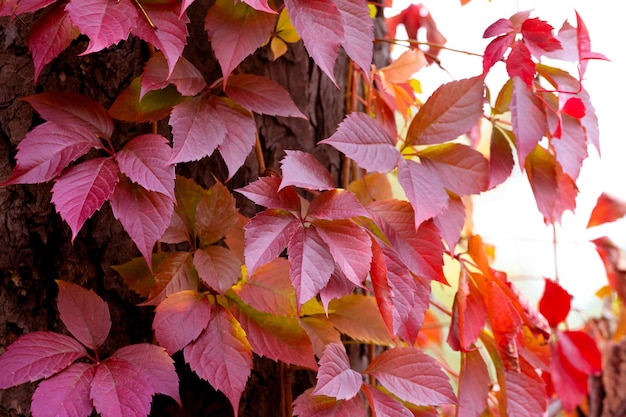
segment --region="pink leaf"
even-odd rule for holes
[[[489,26],[485,31],[482,38],[488,38],[506,34],[514,32],[515,30],[513,23],[508,19],[501,18],[496,21]]]
[[[134,184],[124,177],[117,186],[110,200],[114,216],[118,219],[149,265],[151,266],[152,250],[157,240],[162,236],[169,225],[170,219],[173,213],[174,201],[166,195],[152,191],[147,191],[142,187]]]
[[[39,383],[32,397],[31,410],[34,417],[54,416],[57,417],[67,417],[90,416],[93,410],[93,405],[89,396],[91,383],[94,377],[96,370],[96,366],[91,364],[83,363],[74,363],[63,371]]]
[[[301,209],[301,205],[300,198],[294,188],[291,187],[279,189],[281,181],[281,179],[273,175],[268,177],[262,177],[255,181],[237,190],[239,192],[257,204],[268,208],[281,209],[299,213]]]
[[[511,45],[515,38],[515,34],[512,33],[499,36],[491,41],[486,48],[484,53],[483,62],[483,74],[486,74],[493,66],[497,62],[501,60],[505,53]]]
[[[40,379],[49,377],[65,369],[78,359],[87,356],[85,348],[75,339],[65,335],[49,332],[33,332],[21,336],[14,342],[8,346],[5,352],[0,358],[0,368],[2,372],[0,376],[0,389],[5,389],[28,382],[33,382]]]
[[[334,181],[328,170],[311,154],[306,152],[290,150],[285,150],[286,155],[281,161],[281,165],[283,176],[279,189],[283,189],[287,186],[294,186],[318,191],[335,189]]]
[[[180,406],[181,402],[179,391],[178,376],[175,369],[173,360],[162,347],[146,343],[141,343],[125,346],[115,351],[111,357],[124,360],[140,368],[149,378],[156,393],[167,395],[177,401]]]
[[[102,144],[94,134],[82,126],[76,125],[70,130],[53,122],[47,122],[32,129],[17,146],[17,164],[11,175],[2,185],[25,183],[33,183],[46,182],[55,178],[73,161],[86,154],[93,148],[101,148]]]
[[[338,189],[334,189],[317,195],[310,203],[306,217],[311,218],[325,220],[339,220],[362,216],[367,217],[368,213],[352,192]]]
[[[591,43],[588,30],[584,22],[578,13],[576,11],[577,25],[576,31],[577,37],[577,44],[580,63],[580,76],[583,77],[586,71],[587,63],[589,59],[596,59],[609,60],[604,55],[597,53],[591,51]]]
[[[193,96],[201,92],[207,85],[201,72],[185,58],[180,56],[170,76],[168,65],[163,53],[159,51],[152,56],[145,66],[141,79],[141,83],[140,100],[148,91],[159,90],[165,88],[171,83],[175,85],[178,91],[185,96]]]
[[[544,136],[547,128],[547,124],[543,105],[537,97],[527,87],[521,78],[515,77],[513,80],[513,91],[510,105],[513,131],[515,135],[515,143],[517,148],[518,158],[522,166],[526,158]]]
[[[55,2],[52,0],[11,0],[0,3],[0,16],[15,16],[27,13],[35,12],[39,10],[48,6]]]
[[[256,123],[252,114],[227,97],[215,97],[217,114],[225,128],[225,139],[217,146],[228,169],[229,174],[228,179],[231,179],[236,172],[244,163],[252,148],[254,147],[257,133]]]
[[[88,48],[82,54],[88,54],[93,52],[97,52],[128,38],[131,30],[137,23],[139,16],[136,8],[130,0],[105,0],[101,1],[97,0],[72,0],[66,5],[66,10],[72,22],[81,32],[89,37],[90,41]]]
[[[395,147],[395,142],[388,134],[382,125],[374,119],[363,113],[351,113],[340,124],[336,132],[330,137],[319,142],[331,145],[353,160],[362,168],[371,171],[386,173],[394,169],[398,163],[401,154]]]
[[[35,83],[44,66],[50,62],[69,46],[72,41],[78,37],[79,32],[75,26],[73,26],[63,4],[57,3],[48,10],[33,24],[28,37],[28,47],[32,55],[35,69],[34,76]]]
[[[223,392],[230,401],[234,410],[234,415],[238,414],[239,401],[252,369],[252,349],[245,337],[244,331],[229,311],[219,305],[212,308],[212,318],[207,328],[198,339],[187,346],[184,350],[185,360],[198,375],[209,382],[214,388]]]
[[[477,123],[483,112],[484,80],[483,75],[475,77],[449,82],[438,88],[426,101],[410,124],[407,134],[407,143],[413,145],[437,144],[452,140],[470,131]]]
[[[328,313],[329,304],[332,300],[340,298],[353,293],[358,286],[349,280],[336,262],[333,271],[328,282],[324,288],[320,290],[319,297],[326,313]]]
[[[291,269],[290,278],[296,290],[296,300],[298,307],[318,294],[322,288],[326,286],[334,269],[334,260],[327,245],[322,239],[316,229],[310,227],[298,226],[292,234],[291,238],[288,245],[288,252]]]
[[[440,364],[436,360],[417,347],[401,347],[388,350],[379,355],[372,361],[364,372],[375,376],[385,388],[402,400],[418,405],[432,405],[455,404],[457,401],[448,378],[443,371]]]
[[[511,146],[505,132],[495,127],[492,132],[489,155],[490,155],[489,164],[489,175],[490,179],[488,188],[491,189],[505,181],[511,174],[515,161],[514,162]]]
[[[518,78],[522,80],[527,87],[532,86],[536,70],[535,67],[535,63],[532,61],[530,52],[526,46],[522,41],[518,40],[513,45],[510,53],[506,60],[506,66],[510,79]]]
[[[211,311],[211,305],[207,297],[194,290],[183,290],[170,295],[157,305],[154,320],[152,326],[159,344],[164,347],[168,354],[172,355],[182,349],[199,336],[202,331],[206,328],[209,322]]]
[[[57,304],[61,319],[70,333],[84,345],[93,350],[97,350],[105,341],[109,333],[111,325],[111,321],[108,304],[91,290],[88,290],[80,286],[63,281],[57,280],[59,291]]]
[[[171,156],[172,150],[164,137],[154,134],[147,134],[138,136],[126,143],[122,149],[117,153],[115,157],[121,172],[127,176],[130,180],[140,185],[148,191],[154,191],[168,196],[173,200],[175,199],[174,190],[174,183],[175,177],[174,166],[167,164]]]
[[[72,240],[75,239],[84,222],[96,212],[113,194],[119,179],[119,168],[112,158],[97,158],[83,162],[67,170],[56,180],[52,190],[52,196],[51,201],[55,204],[56,209],[72,230]]]
[[[91,384],[90,396],[97,412],[104,417],[146,417],[150,411],[150,404],[155,391],[148,374],[140,367],[126,360],[111,357],[97,365],[96,372]]]
[[[401,159],[398,168],[398,180],[405,192],[414,210],[414,227],[418,227],[425,221],[440,214],[447,207],[449,198],[440,175],[435,171],[430,169],[425,165],[411,160]]]
[[[339,47],[344,41],[344,24],[341,13],[332,0],[286,0],[285,4],[294,26],[300,35],[309,54],[326,75],[336,84],[334,76],[334,66],[338,53]]]
[[[333,0],[341,14],[345,36],[341,44],[348,55],[364,73],[366,78],[369,77],[370,68],[372,61],[373,50],[372,45],[374,41],[374,27],[373,20],[370,16],[367,4],[359,0]]]
[[[221,294],[225,294],[241,277],[241,263],[239,259],[233,252],[226,248],[214,245],[201,249],[197,249],[194,253],[194,265],[201,280],[207,285]]]
[[[550,141],[554,149],[558,163],[562,166],[563,172],[574,180],[577,179],[584,161],[588,157],[587,146],[585,135],[585,131],[579,120],[563,114],[561,118],[561,127],[562,129],[560,138],[555,137]]]
[[[322,395],[313,395],[313,388],[310,388],[296,398],[293,404],[293,410],[294,416],[307,417],[365,417],[367,413],[365,406],[360,397],[356,396],[349,400],[340,400]]]
[[[503,393],[506,398],[506,407],[507,415],[511,417],[525,417],[531,415],[544,415],[546,407],[546,395],[544,383],[534,368],[526,362],[522,361],[520,371],[505,370],[504,375],[506,391]]]
[[[440,214],[433,219],[433,223],[441,233],[441,235],[450,250],[453,250],[456,246],[461,236],[466,218],[466,209],[461,198],[450,196],[448,207]]]
[[[77,124],[96,135],[107,139],[111,137],[113,130],[113,121],[108,113],[100,103],[86,96],[73,93],[48,92],[29,96],[24,98],[44,119],[62,126],[71,126],[72,130]]]
[[[248,273],[251,274],[255,272],[257,268],[277,258],[288,244],[292,236],[299,227],[299,223],[293,215],[284,213],[277,210],[267,210],[256,215],[245,227],[245,257]]]
[[[369,273],[372,256],[371,241],[366,231],[360,227],[352,220],[347,219],[345,220],[321,221],[314,221],[314,226],[321,239],[326,243],[334,260],[345,275],[347,279],[356,285],[360,287]]]
[[[325,348],[324,353],[319,362],[320,367],[317,376],[317,383],[312,395],[324,395],[335,398],[339,400],[348,400],[355,397],[358,393],[363,382],[361,374],[351,369],[350,368],[350,361],[343,345],[339,344],[330,344]]]
[[[269,5],[267,0],[241,0],[244,2],[255,9],[260,11],[264,11],[270,13],[276,13]]]
[[[297,107],[288,92],[280,85],[274,81],[262,76],[250,74],[235,74],[229,77],[225,90],[226,95],[245,108],[253,112],[270,115],[288,117],[297,117],[306,119],[306,117]]]
[[[225,85],[231,73],[245,58],[251,54],[266,41],[272,32],[276,21],[276,12],[259,11],[244,2],[235,3],[230,0],[218,0],[209,10],[206,16],[204,27],[208,34],[214,52],[222,70]]]
[[[179,15],[174,8],[149,7],[144,5],[146,12],[152,21],[156,28],[151,27],[146,19],[142,17],[137,19],[136,27],[132,28],[132,34],[145,41],[162,51],[167,61],[169,69],[169,74],[171,75],[178,60],[181,55],[186,44],[188,35],[187,26],[189,19],[183,14]]]
[[[478,349],[467,351],[462,353],[461,372],[459,379],[458,416],[477,417],[482,416],[487,406],[488,397],[491,381],[488,368]]]
[[[415,415],[401,403],[389,395],[385,394],[380,390],[370,385],[363,385],[362,388],[365,394],[369,404],[373,411],[375,417],[414,417]]]

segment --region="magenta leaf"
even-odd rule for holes
[[[389,395],[385,394],[380,390],[370,385],[363,385],[362,388],[365,394],[369,404],[373,411],[376,417],[414,417],[413,413],[401,403]]]
[[[65,9],[64,4],[58,3],[45,11],[37,21],[33,24],[28,37],[28,46],[33,58],[34,66],[35,70],[34,75],[34,80],[36,81],[44,66],[50,62],[64,50],[69,46],[72,41],[78,37],[79,32],[75,26],[73,26]]]
[[[445,84],[438,88],[426,101],[410,124],[407,134],[407,143],[413,145],[437,144],[455,139],[459,136],[469,132],[477,123],[483,113],[484,78],[483,75],[461,80],[456,80]]]
[[[318,195],[310,202],[306,217],[324,220],[339,220],[362,216],[368,217],[368,213],[352,192],[338,189],[333,189]]]
[[[104,417],[146,417],[150,411],[150,404],[155,391],[149,376],[140,366],[126,360],[112,357],[98,364],[91,385],[90,396],[97,412]]]
[[[506,67],[509,77],[513,79],[518,78],[522,80],[527,87],[532,86],[536,70],[535,67],[535,63],[532,61],[531,54],[525,43],[518,39],[513,45],[510,53],[506,60]]]
[[[221,294],[225,294],[241,277],[241,262],[237,256],[230,250],[221,246],[214,245],[201,249],[197,249],[194,253],[193,263],[201,280],[208,286]]]
[[[124,360],[140,368],[149,379],[156,393],[167,395],[177,401],[180,406],[181,402],[179,391],[178,376],[175,369],[173,360],[162,347],[146,343],[141,343],[125,346],[115,351],[111,357]]]
[[[77,285],[58,280],[59,292],[57,304],[61,319],[71,334],[83,344],[92,350],[96,350],[103,344],[107,337],[111,326],[111,319],[107,303],[92,291]]]
[[[2,185],[8,185],[22,183],[35,183],[46,182],[53,179],[62,173],[65,168],[73,161],[89,152],[93,148],[102,148],[101,142],[95,135],[84,127],[79,125],[73,126],[71,130],[52,122],[47,122],[32,129],[17,146],[17,164],[11,175]]]
[[[487,73],[495,63],[502,59],[505,53],[511,45],[515,38],[515,34],[513,33],[503,35],[499,36],[491,41],[487,46],[484,53],[483,62],[483,74]]]
[[[34,12],[46,7],[54,2],[54,0],[8,0],[0,4],[0,16],[16,16],[21,14]]]
[[[258,10],[243,2],[236,3],[230,0],[218,0],[209,10],[206,16],[204,28],[207,32],[217,59],[221,67],[225,85],[231,73],[245,58],[251,54],[266,41],[273,31],[276,20],[276,14]]]
[[[87,356],[85,348],[73,338],[61,334],[41,331],[22,335],[6,349],[5,353],[0,358],[0,367],[3,371],[0,375],[0,389],[5,389],[28,382],[32,382],[55,374],[66,368],[78,359]]]
[[[207,85],[201,72],[183,56],[180,56],[170,76],[168,65],[163,53],[159,51],[152,56],[145,66],[141,79],[140,100],[148,91],[159,90],[164,88],[171,83],[175,85],[178,91],[185,96],[193,96],[201,92]]]
[[[339,46],[343,43],[345,38],[343,18],[338,8],[332,0],[318,0],[314,1],[298,0],[286,0],[285,5],[294,26],[300,35],[309,54],[326,75],[336,84],[334,73],[334,65],[338,54]]]
[[[502,183],[511,175],[513,167],[515,163],[511,146],[507,137],[507,131],[503,131],[498,128],[494,128],[492,132],[489,155],[490,155],[489,164],[489,175],[490,179],[488,188],[491,189]]]
[[[594,59],[609,60],[604,55],[591,51],[591,43],[588,31],[586,26],[580,15],[576,12],[577,23],[576,34],[578,51],[580,63],[579,62],[580,70],[580,76],[583,77],[586,71],[587,63],[589,59]]]
[[[364,372],[375,376],[385,388],[402,400],[418,405],[430,405],[455,404],[457,401],[448,378],[443,371],[440,364],[436,360],[417,347],[400,347],[385,351],[374,359]]]
[[[341,14],[345,36],[341,44],[348,55],[361,69],[367,78],[369,75],[373,52],[372,44],[374,40],[374,29],[373,20],[370,16],[367,4],[358,0],[333,0]]]
[[[66,5],[66,10],[72,22],[81,32],[89,37],[90,41],[88,48],[82,54],[88,54],[93,52],[97,52],[128,38],[131,30],[136,24],[138,19],[138,13],[136,8],[130,0],[72,0]]]
[[[545,386],[544,382],[533,367],[524,361],[521,361],[521,371],[505,370],[504,375],[506,389],[505,393],[506,399],[506,411],[508,416],[513,417],[525,417],[531,415],[539,415],[545,413],[547,403]]]
[[[279,256],[290,241],[292,236],[299,227],[299,222],[293,215],[276,210],[266,210],[254,216],[245,227],[245,260],[249,275],[254,273],[257,268],[273,260]]]
[[[527,87],[521,78],[515,77],[513,80],[513,91],[510,105],[513,131],[515,135],[515,143],[517,148],[518,158],[522,166],[526,158],[544,136],[547,128],[546,118],[542,102]]]
[[[320,290],[319,297],[324,308],[325,313],[328,313],[330,302],[335,299],[339,299],[354,292],[357,287],[357,285],[350,281],[346,276],[336,262],[334,269],[326,286]]]
[[[63,371],[39,383],[32,397],[31,410],[34,417],[66,417],[89,416],[93,410],[93,405],[89,396],[91,383],[95,374],[96,366],[91,364],[83,363],[74,363]]]
[[[563,168],[563,172],[574,180],[577,179],[584,161],[588,157],[585,131],[579,120],[563,114],[561,118],[561,125],[562,129],[560,138],[553,137],[551,144],[555,150],[556,158],[559,163]]]
[[[461,233],[465,224],[466,216],[466,208],[461,198],[457,196],[450,196],[448,207],[440,214],[433,219],[434,224],[440,232],[443,239],[450,250],[453,250],[461,237]]]
[[[296,290],[296,300],[298,307],[318,294],[322,288],[326,286],[334,269],[334,261],[327,244],[322,239],[315,228],[309,227],[298,226],[292,234],[288,246],[288,252],[291,269],[290,278]]]
[[[482,38],[488,38],[496,36],[501,35],[507,34],[515,31],[515,28],[512,22],[508,19],[500,18],[495,22],[490,25],[485,31]]]
[[[386,173],[394,169],[398,163],[401,154],[395,147],[395,142],[380,123],[364,113],[351,113],[340,124],[336,132],[330,137],[319,142],[331,145],[353,160],[362,168],[371,171]]]
[[[226,95],[245,108],[253,112],[264,114],[277,116],[307,118],[297,107],[288,92],[280,85],[274,81],[264,77],[252,74],[235,74],[229,77],[225,90]]]
[[[281,165],[283,176],[280,184],[279,191],[287,186],[294,186],[318,191],[335,189],[334,181],[328,170],[311,154],[306,152],[291,150],[285,150],[286,155],[281,161]]]
[[[183,290],[170,295],[157,305],[154,320],[152,326],[159,344],[165,348],[168,354],[172,355],[176,352],[182,349],[198,337],[208,324],[210,317],[211,309],[211,305],[207,297],[194,290]]]
[[[24,98],[44,119],[62,126],[70,126],[73,128],[78,125],[86,129],[96,135],[107,139],[111,137],[113,130],[113,121],[108,113],[100,103],[86,96],[78,94],[72,93],[49,92],[29,96]]]
[[[212,308],[212,317],[206,330],[193,342],[184,349],[184,359],[200,377],[206,380],[216,389],[225,394],[232,404],[235,416],[237,415],[241,396],[251,372],[252,366],[252,350],[239,323],[228,310],[218,305]]]
[[[367,411],[363,402],[360,397],[356,396],[349,400],[338,400],[332,397],[328,397],[323,395],[313,395],[313,388],[310,388],[296,398],[293,404],[293,410],[294,416],[307,417],[344,417],[348,416],[355,417],[363,417],[367,415]]]
[[[97,158],[83,162],[67,170],[56,180],[52,190],[52,196],[51,201],[55,204],[56,209],[72,230],[72,240],[75,239],[84,222],[96,212],[113,194],[119,179],[119,168],[112,158]]]
[[[388,280],[388,270],[384,255],[381,247],[376,240],[372,239],[372,261],[370,267],[370,278],[372,285],[372,290],[376,299],[376,303],[389,333],[392,337],[395,333],[394,328],[394,305],[392,299],[394,294]]]
[[[269,208],[282,209],[292,211],[296,213],[300,213],[301,205],[300,198],[294,188],[290,187],[279,190],[281,179],[275,176],[263,177],[237,190],[239,192],[257,204]]]
[[[545,21],[538,18],[529,18],[522,23],[521,30],[524,41],[528,48],[535,57],[540,58],[544,53],[558,50],[562,48],[560,41],[553,36],[552,32],[554,28]]]
[[[487,366],[478,349],[462,352],[461,373],[459,377],[458,414],[469,417],[481,417],[486,408],[490,388],[491,380]]]
[[[186,44],[188,35],[187,26],[189,19],[183,14],[179,15],[174,8],[149,7],[144,4],[146,12],[156,27],[156,29],[152,27],[144,17],[137,18],[137,26],[131,30],[132,34],[145,41],[162,51],[167,61],[169,69],[170,76],[178,60],[181,55]]]
[[[267,0],[241,0],[244,2],[255,9],[260,11],[264,11],[270,13],[276,13],[269,5]]]
[[[339,344],[330,344],[325,348],[324,353],[319,362],[320,367],[317,376],[317,383],[312,395],[324,395],[335,398],[339,400],[348,400],[355,397],[358,393],[363,382],[361,374],[351,369],[350,368],[350,361],[343,345]]]
[[[119,220],[126,231],[146,260],[148,265],[152,265],[152,250],[157,240],[162,236],[168,227],[174,208],[174,201],[165,194],[147,190],[140,186],[132,183],[124,176],[120,181],[111,197],[110,202],[115,218]]]

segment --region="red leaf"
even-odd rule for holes
[[[256,215],[245,227],[245,257],[248,273],[251,274],[255,272],[257,268],[277,258],[288,244],[299,226],[297,219],[290,214],[286,214],[277,210],[267,210]]]
[[[553,328],[566,319],[570,309],[572,296],[557,283],[546,278],[544,292],[539,302],[539,311],[548,321],[549,325]]]
[[[370,343],[388,346],[394,342],[389,333],[386,326],[381,317],[374,297],[360,294],[351,294],[338,299],[332,300],[329,305],[329,312],[328,317],[336,329],[353,339],[366,343]]]
[[[566,357],[562,353],[559,348],[559,344],[557,339],[557,343],[551,343],[549,347],[551,356],[550,365],[550,375],[553,386],[562,403],[564,409],[568,411],[573,411],[577,405],[581,403],[586,398],[588,391],[588,384],[589,376],[573,367]]]
[[[14,342],[8,346],[5,352],[0,358],[0,368],[2,372],[0,376],[0,389],[5,389],[28,382],[33,382],[40,379],[49,377],[65,369],[78,359],[87,356],[86,350],[78,341],[68,336],[56,333],[39,331],[22,335]]]
[[[144,257],[149,265],[151,265],[152,253],[153,248],[158,239],[162,236],[167,228],[174,209],[174,201],[169,197],[158,192],[148,191],[141,187],[130,182],[127,178],[123,177],[120,181],[110,199],[110,203],[115,217],[121,222],[123,227]]]
[[[415,415],[401,403],[392,397],[369,385],[364,384],[362,388],[368,401],[369,405],[372,409],[375,417],[414,417]]]
[[[343,27],[345,34],[344,38],[341,44],[349,57],[362,69],[366,78],[368,78],[372,61],[373,50],[372,45],[374,41],[374,27],[373,20],[370,16],[367,4],[359,0],[334,0],[335,5],[339,9],[343,22]]]
[[[334,269],[334,260],[328,246],[322,239],[316,229],[311,227],[297,226],[291,236],[288,246],[289,261],[291,266],[290,273],[290,278],[296,290],[296,304],[300,306],[318,294],[322,288],[326,286]]]
[[[491,382],[489,371],[478,349],[475,349],[461,354],[461,372],[459,378],[459,388],[457,416],[470,417],[480,417],[486,409]]]
[[[178,91],[185,96],[193,96],[201,92],[207,85],[201,72],[185,58],[180,56],[170,76],[168,65],[163,53],[159,51],[152,56],[145,66],[141,79],[140,100],[148,91],[159,90],[165,88],[171,83],[175,85]]]
[[[109,333],[111,325],[111,321],[108,304],[92,291],[76,285],[59,280],[57,280],[59,291],[57,304],[61,320],[67,328],[70,333],[84,345],[93,350],[97,350],[105,341]]]
[[[570,97],[566,102],[561,111],[565,114],[577,119],[581,119],[585,116],[586,108],[583,100],[577,97]]]
[[[530,52],[527,46],[522,41],[518,40],[513,45],[510,53],[506,60],[506,67],[509,77],[513,79],[518,78],[522,80],[526,86],[531,87],[533,83],[536,70],[534,61],[532,61]]]
[[[140,367],[126,360],[111,357],[97,365],[96,371],[91,384],[90,396],[97,412],[104,417],[146,417],[150,411],[150,404],[155,391],[148,374]]]
[[[379,355],[372,361],[364,372],[375,376],[381,384],[393,394],[402,400],[418,405],[432,405],[455,404],[457,401],[448,378],[443,371],[440,364],[433,358],[417,347],[400,347],[388,350]]]
[[[363,382],[361,374],[355,371],[350,368],[350,361],[343,345],[339,344],[330,344],[325,348],[324,353],[319,362],[320,367],[317,376],[317,383],[312,395],[324,395],[335,398],[339,400],[348,400],[355,397],[358,393]]]
[[[500,401],[505,401],[507,415],[511,417],[526,417],[530,415],[544,415],[546,407],[546,395],[544,382],[539,376],[534,367],[522,360],[520,371],[504,370],[504,381],[498,381],[506,388],[502,391]]]
[[[590,216],[587,226],[587,228],[615,221],[625,216],[626,214],[626,202],[622,201],[603,192],[598,198]]]
[[[74,126],[69,130],[65,127],[52,122],[47,122],[37,126],[25,135],[24,139],[17,146],[17,164],[11,175],[2,185],[8,185],[22,183],[35,183],[46,182],[55,178],[73,161],[86,154],[93,148],[101,148],[102,144],[94,134],[82,126],[78,125]]]
[[[484,80],[483,75],[475,77],[450,82],[441,86],[428,98],[411,123],[408,130],[406,140],[408,145],[416,145],[437,144],[452,140],[470,131],[477,123],[483,112]]]
[[[229,249],[217,245],[207,247],[203,249],[197,249],[194,253],[194,265],[201,280],[208,286],[221,294],[225,294],[241,277],[241,262],[237,256],[232,253]]]
[[[449,190],[460,196],[468,194],[477,194],[487,189],[489,180],[488,175],[488,162],[482,154],[469,146],[457,143],[446,143],[428,147],[418,153],[421,163],[426,167],[438,173],[444,186]]]
[[[365,406],[360,397],[355,397],[349,400],[336,400],[335,398],[322,395],[313,395],[313,387],[298,396],[293,403],[293,410],[294,416],[309,417],[344,417],[348,416],[355,417],[365,417],[367,413]]]
[[[71,126],[73,131],[75,126],[79,125],[96,135],[107,139],[111,137],[113,130],[113,121],[107,112],[100,103],[84,95],[72,93],[49,92],[29,96],[24,98],[44,119],[62,126]]]
[[[528,48],[535,57],[539,58],[546,52],[551,52],[562,48],[560,41],[553,36],[552,32],[554,28],[546,22],[538,18],[526,19],[522,24],[521,31],[525,43]]]
[[[461,237],[466,218],[466,209],[462,199],[457,196],[450,196],[448,207],[440,214],[433,219],[434,224],[440,232],[443,239],[451,251],[455,248]]]
[[[140,305],[156,305],[162,302],[168,296],[180,291],[189,290],[196,290],[198,286],[198,279],[192,263],[192,256],[190,252],[170,252],[159,264],[154,274],[155,285],[151,290],[148,300]]]
[[[172,110],[169,123],[172,128],[173,142],[173,155],[169,162],[170,164],[193,161],[209,155],[225,140],[226,128],[218,119],[215,103],[208,95],[202,95],[176,105]]]
[[[609,60],[604,55],[597,53],[591,51],[591,44],[589,34],[586,26],[580,15],[576,11],[577,25],[576,31],[577,37],[577,44],[579,56],[580,76],[582,78],[586,71],[587,61],[590,59],[596,59]]]
[[[300,198],[294,188],[290,187],[279,189],[281,181],[281,179],[275,176],[261,177],[256,181],[236,190],[257,204],[269,208],[288,210],[296,213],[300,213],[301,207]]]
[[[208,32],[212,47],[222,70],[225,85],[231,73],[247,56],[251,54],[266,41],[272,32],[276,21],[276,14],[257,10],[244,2],[235,3],[230,0],[218,0],[209,10],[206,16],[204,28]]]
[[[173,200],[175,199],[174,188],[174,183],[175,177],[174,166],[167,164],[171,156],[172,151],[166,139],[160,135],[154,134],[147,134],[138,136],[126,143],[122,149],[116,154],[115,158],[118,164],[120,171],[124,174],[131,180],[149,191],[154,191],[168,196]]]
[[[70,20],[64,4],[58,3],[47,10],[42,15],[33,25],[28,36],[28,46],[33,58],[34,68],[34,79],[35,83],[44,66],[50,62],[69,46],[72,41],[77,38],[80,33]]]
[[[372,238],[372,261],[370,267],[370,277],[372,285],[372,289],[376,299],[376,303],[379,309],[382,318],[390,335],[395,335],[394,308],[393,297],[394,293],[388,281],[388,270],[386,260],[382,250],[377,241]]]
[[[16,16],[21,14],[34,12],[46,7],[55,2],[52,0],[19,0],[11,1],[13,0],[0,3],[0,16]]]
[[[99,158],[86,161],[66,170],[56,181],[52,189],[52,196],[51,200],[55,205],[58,212],[71,228],[72,232],[72,240],[75,239],[84,222],[96,212],[105,202],[114,196],[114,190],[118,189],[117,185],[119,180],[119,168],[111,157]]]
[[[324,220],[336,220],[347,219],[362,216],[368,217],[368,213],[358,200],[354,194],[348,191],[337,189],[332,190],[319,194],[312,200],[305,217]]]
[[[505,131],[503,131],[498,128],[493,128],[489,153],[490,154],[489,161],[489,190],[502,183],[511,175],[513,167],[515,163],[511,147]]]
[[[283,189],[288,186],[294,186],[311,190],[330,190],[335,189],[333,178],[325,167],[311,154],[306,152],[290,150],[285,150],[286,155],[281,161],[281,167],[283,175],[280,185],[279,190]]]
[[[425,165],[408,159],[402,159],[398,166],[398,180],[405,192],[414,212],[414,227],[419,227],[423,222],[440,214],[447,207],[449,198],[441,178],[439,174]]]
[[[388,134],[381,124],[366,114],[356,112],[348,115],[340,124],[336,132],[330,137],[319,142],[331,145],[353,160],[362,168],[371,171],[386,173],[394,169],[398,163],[401,154],[395,147],[395,141]]]
[[[162,347],[146,343],[140,343],[122,347],[113,353],[112,358],[121,359],[140,368],[144,374],[148,376],[153,388],[156,393],[167,395],[174,399],[180,406],[181,402],[179,392],[178,375],[177,375],[173,360]]]
[[[229,311],[219,305],[212,308],[212,318],[207,328],[198,339],[187,346],[184,350],[184,359],[200,377],[206,380],[216,389],[225,394],[232,404],[234,411],[234,415],[238,415],[238,409],[241,396],[251,372],[252,366],[252,349],[245,337],[244,331]]]
[[[483,60],[483,74],[486,74],[493,66],[497,62],[502,59],[505,53],[512,44],[515,39],[515,34],[511,33],[496,37],[487,46],[484,53]]]
[[[494,281],[490,281],[483,290],[483,296],[487,310],[488,318],[497,346],[499,355],[506,370],[517,370],[519,366],[519,348],[518,337],[523,325],[523,320],[519,313],[515,308],[501,287]]]
[[[209,323],[211,311],[211,305],[207,297],[194,290],[183,290],[170,295],[157,305],[152,326],[154,330],[156,338],[160,345],[164,347],[168,354],[172,355],[183,348],[196,339]]]
[[[31,412],[35,417],[48,416],[66,417],[83,416],[90,416],[93,410],[93,405],[89,396],[91,383],[96,371],[96,366],[91,364],[83,363],[74,363],[63,371],[39,383],[32,397]]]
[[[106,0],[102,1],[94,0],[71,0],[65,8],[72,22],[81,32],[89,37],[90,41],[88,48],[84,51],[82,55],[97,52],[128,38],[131,30],[137,23],[139,17],[136,8],[132,2],[128,0]]]
[[[332,0],[317,0],[313,1],[301,0],[286,0],[285,5],[294,26],[300,35],[309,54],[326,75],[336,84],[333,70],[339,47],[344,42],[345,36],[343,19],[340,11]]]
[[[458,351],[470,351],[477,340],[485,325],[487,317],[487,310],[482,296],[474,283],[470,280],[466,271],[462,271],[459,280],[459,286],[454,299],[454,303],[452,309],[452,319],[450,325],[450,330],[447,341],[452,349]]]
[[[509,19],[500,18],[495,22],[490,25],[485,31],[482,38],[488,38],[511,33],[515,31],[515,28],[512,21]]]
[[[288,117],[297,117],[306,119],[306,116],[300,111],[287,91],[280,85],[274,81],[262,76],[250,74],[235,74],[229,77],[228,82],[224,90],[226,95],[245,108],[253,112],[270,115]]]
[[[515,77],[513,80],[513,89],[510,106],[513,130],[515,137],[515,143],[517,148],[518,158],[522,166],[528,155],[545,135],[547,128],[546,116],[545,116],[543,103],[528,89],[521,78]]]
[[[602,362],[601,353],[594,339],[588,334],[581,331],[563,331],[557,333],[557,345],[562,356],[566,360],[577,370],[588,375],[599,375],[602,371]]]
[[[186,15],[181,14],[180,18],[176,7],[150,7],[144,3],[144,8],[156,28],[152,27],[144,17],[138,17],[136,26],[131,31],[133,35],[149,43],[161,51],[162,51],[168,63],[169,73],[171,75],[178,60],[182,53],[187,41],[188,32],[187,27],[189,20]]]
[[[320,290],[319,297],[325,312],[328,313],[328,306],[331,301],[353,293],[358,286],[349,280],[336,262],[333,271],[328,282],[322,290]]]

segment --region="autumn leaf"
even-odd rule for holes
[[[256,113],[287,117],[297,117],[306,119],[306,116],[300,111],[287,91],[280,85],[274,81],[264,77],[252,74],[233,74],[229,78],[224,90],[226,95],[245,108]]]
[[[33,416],[42,416],[46,415],[65,416],[78,415],[83,416],[90,415],[94,407],[90,397],[91,384],[95,375],[96,369],[96,365],[79,362],[71,365],[64,370],[40,382],[35,390],[32,398],[31,409]]]
[[[554,328],[566,319],[570,309],[572,296],[557,283],[546,278],[544,292],[539,302],[539,310],[544,317],[548,320],[550,327]]]
[[[293,403],[293,410],[294,416],[327,416],[331,417],[349,416],[360,417],[366,415],[366,409],[364,403],[359,397],[355,397],[349,400],[338,400],[332,397],[321,395],[313,395],[313,388],[310,388],[298,396]]]
[[[177,90],[173,85],[166,84],[163,88],[152,90],[142,94],[143,77],[140,76],[134,79],[128,87],[119,94],[114,102],[109,109],[109,113],[114,119],[132,122],[156,122],[169,116],[173,108],[186,100]]]
[[[621,201],[621,200],[606,193],[601,193],[596,202],[587,225],[588,228],[615,221],[625,216],[626,214],[626,202]]]
[[[286,155],[281,161],[281,166],[283,177],[280,184],[279,191],[288,186],[294,186],[318,191],[335,189],[334,180],[326,168],[312,155],[303,151],[285,150]]]
[[[339,344],[331,344],[326,347],[322,356],[319,362],[320,366],[317,376],[317,383],[311,395],[324,395],[335,398],[339,400],[348,400],[355,397],[358,393],[363,381],[360,373],[350,369],[350,361],[343,345]]]

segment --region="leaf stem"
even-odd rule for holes
[[[445,50],[452,52],[483,58],[482,54],[461,50],[453,48],[447,47],[443,45],[420,41],[408,39],[391,39],[377,38],[373,41],[376,43],[388,43],[392,44],[401,45],[405,42],[412,46],[417,46],[421,45],[426,46],[433,48],[437,48]]]
[[[263,151],[258,132],[256,132],[255,137],[255,154],[257,159],[258,165],[258,170],[259,176],[261,176],[266,175],[266,171],[267,169],[264,158]]]

